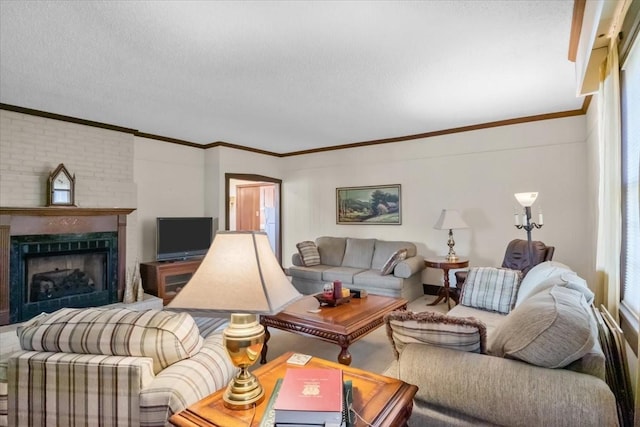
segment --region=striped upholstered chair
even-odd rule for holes
[[[65,309],[49,314],[44,314],[33,319],[19,328],[18,333],[22,350],[10,356],[7,370],[8,392],[8,426],[166,426],[170,416],[225,386],[236,372],[222,344],[222,330],[226,325],[226,319],[195,319],[188,314],[157,310],[135,311],[121,308],[111,309]]]

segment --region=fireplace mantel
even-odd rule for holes
[[[128,208],[92,208],[70,207],[0,207],[0,215],[13,215],[36,216],[89,216],[112,215],[126,215],[134,211],[136,209]]]
[[[124,292],[126,265],[126,231],[127,215],[136,209],[130,208],[91,208],[69,207],[0,207],[0,325],[5,325],[9,323],[10,315],[9,296],[10,282],[9,265],[11,236],[38,234],[56,234],[79,233],[101,231],[114,231],[118,233],[118,294],[120,301]]]

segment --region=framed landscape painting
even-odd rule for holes
[[[401,225],[401,184],[395,184],[393,185],[365,186],[366,187],[345,187],[336,189],[336,220],[337,224],[360,224]]]

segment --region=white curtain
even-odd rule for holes
[[[617,43],[614,37],[609,48],[608,54],[600,69],[600,82],[598,94],[599,128],[598,155],[599,173],[596,264],[597,277],[600,282],[596,288],[602,292],[600,299],[612,315],[619,321],[620,279],[621,229],[621,128],[619,66]]]

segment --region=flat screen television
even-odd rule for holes
[[[158,261],[181,260],[197,257],[201,257],[206,254],[212,242],[213,232],[213,221],[211,217],[158,217],[156,231],[156,258]]]

